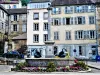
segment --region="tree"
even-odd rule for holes
[[[21,0],[22,4],[22,6],[27,6],[27,3],[30,1],[28,0]]]

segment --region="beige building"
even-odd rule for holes
[[[16,48],[15,44],[16,45],[12,39],[12,38],[25,34],[27,31],[27,27],[26,29],[27,23],[27,9],[25,8],[19,8],[17,9],[8,9],[8,11],[10,14],[10,35],[9,33],[10,39],[9,37],[10,41],[10,44],[12,44],[12,48],[10,49],[15,50],[19,48]]]
[[[68,0],[70,1],[64,0],[54,0],[52,3],[52,9],[50,17],[51,15],[51,40],[52,38],[55,42],[54,50],[56,50],[54,54],[56,55],[60,54],[58,53],[64,49],[65,49],[65,51],[69,52],[70,56],[77,57],[82,57],[91,58],[89,57],[95,58],[96,54],[97,54],[96,47],[96,17],[95,19],[96,14],[95,11],[96,13],[96,8],[94,4],[92,3],[96,3],[95,1],[91,0],[87,1],[89,0],[75,0],[73,3],[73,0]]]

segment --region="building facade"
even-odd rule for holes
[[[8,32],[9,24],[9,14],[7,10],[1,5],[0,6],[0,53],[2,54],[4,51],[4,46],[6,39],[8,35],[8,34],[9,30]]]
[[[11,40],[10,43],[11,45],[12,43],[12,47],[11,50],[14,50],[19,49],[14,45],[16,45],[14,41],[11,39],[13,38],[23,34],[27,32],[27,9],[25,8],[18,8],[16,9],[8,9],[8,11],[10,14],[10,32],[9,37],[10,35],[9,39]],[[25,41],[26,41],[26,40],[25,39]]]
[[[44,56],[45,52],[44,54],[46,47],[44,42],[48,40],[48,9],[47,11],[49,0],[41,0],[43,1],[39,0],[37,1],[35,0],[32,1],[31,0],[27,7],[27,12],[28,10],[27,15],[27,43],[29,54],[29,56],[33,57],[33,58],[38,56],[35,54],[39,53],[41,55],[38,57],[44,57],[45,55]]]
[[[0,4],[6,8],[7,9],[12,9],[21,8],[22,7],[21,2],[20,0],[0,0]]]
[[[57,55],[58,55],[60,51],[62,51],[64,48],[66,53],[66,51],[68,52],[70,56],[75,57],[82,57],[91,58],[95,58],[96,54],[97,56],[96,45],[96,36],[97,38],[96,29],[96,16],[95,18],[96,14],[96,6],[94,4],[95,2],[91,0],[84,0],[82,3],[82,0],[77,0],[73,2],[73,0],[68,1],[64,0],[54,0],[52,3],[52,9],[50,17],[51,15],[51,39],[52,37],[55,42],[54,50],[55,48],[56,52],[57,53],[53,53]]]

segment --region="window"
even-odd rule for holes
[[[33,42],[38,43],[39,41],[39,35],[38,34],[34,34],[33,37]]]
[[[95,24],[95,17],[94,16],[90,16],[89,19],[89,24]]]
[[[79,46],[79,55],[82,55],[82,46]]]
[[[79,39],[77,40],[81,39],[84,39],[84,31],[82,30],[78,31],[75,31],[75,39]]]
[[[39,31],[39,23],[34,23],[33,28],[34,31]]]
[[[66,7],[65,8],[65,14],[68,14],[73,13],[73,7],[72,6],[68,6]]]
[[[3,24],[4,26],[3,22],[1,28],[3,29],[4,28]]]
[[[94,12],[95,10],[95,6],[93,5],[89,5],[88,8],[88,12]]]
[[[33,18],[35,20],[39,20],[39,13],[34,13]]]
[[[59,40],[59,32],[54,32],[54,40]]]
[[[44,16],[43,14],[44,19],[48,19],[48,12],[44,12]]]
[[[52,25],[61,25],[61,19],[59,18],[53,18],[52,21]]]
[[[26,25],[22,25],[22,32],[26,32]]]
[[[71,40],[71,33],[72,32],[68,31],[66,33],[66,40]]]
[[[84,12],[84,6],[75,6],[75,13],[80,13]]]
[[[63,18],[63,25],[69,25],[73,24],[73,18],[71,17],[67,17],[69,18]]]
[[[56,46],[54,46],[54,55],[56,56],[57,55],[58,47]]]
[[[44,31],[47,31],[48,29],[48,23],[44,23]]]
[[[14,21],[17,21],[17,15],[14,15]]]
[[[95,39],[96,37],[96,32],[94,30],[90,30],[89,33],[89,38],[91,39]]]
[[[44,34],[44,41],[48,41],[48,34]]]
[[[85,17],[79,16],[77,17],[75,17],[75,24],[85,24]]]
[[[2,11],[3,19],[4,17],[4,11]]]
[[[75,31],[75,39],[95,39],[96,37],[96,31],[95,30],[91,30],[87,31],[79,30],[80,31]]]
[[[17,31],[17,24],[16,24],[14,25],[13,26],[13,31]]]
[[[16,5],[13,5],[13,8],[16,8]]]
[[[61,9],[59,8],[53,8],[52,10],[52,14],[60,14],[61,13]]]

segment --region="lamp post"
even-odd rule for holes
[[[97,11],[96,13],[97,9],[96,10],[97,7],[95,3],[94,6],[95,4],[95,24],[96,36],[96,54],[98,57],[98,30],[97,19],[96,15]]]

